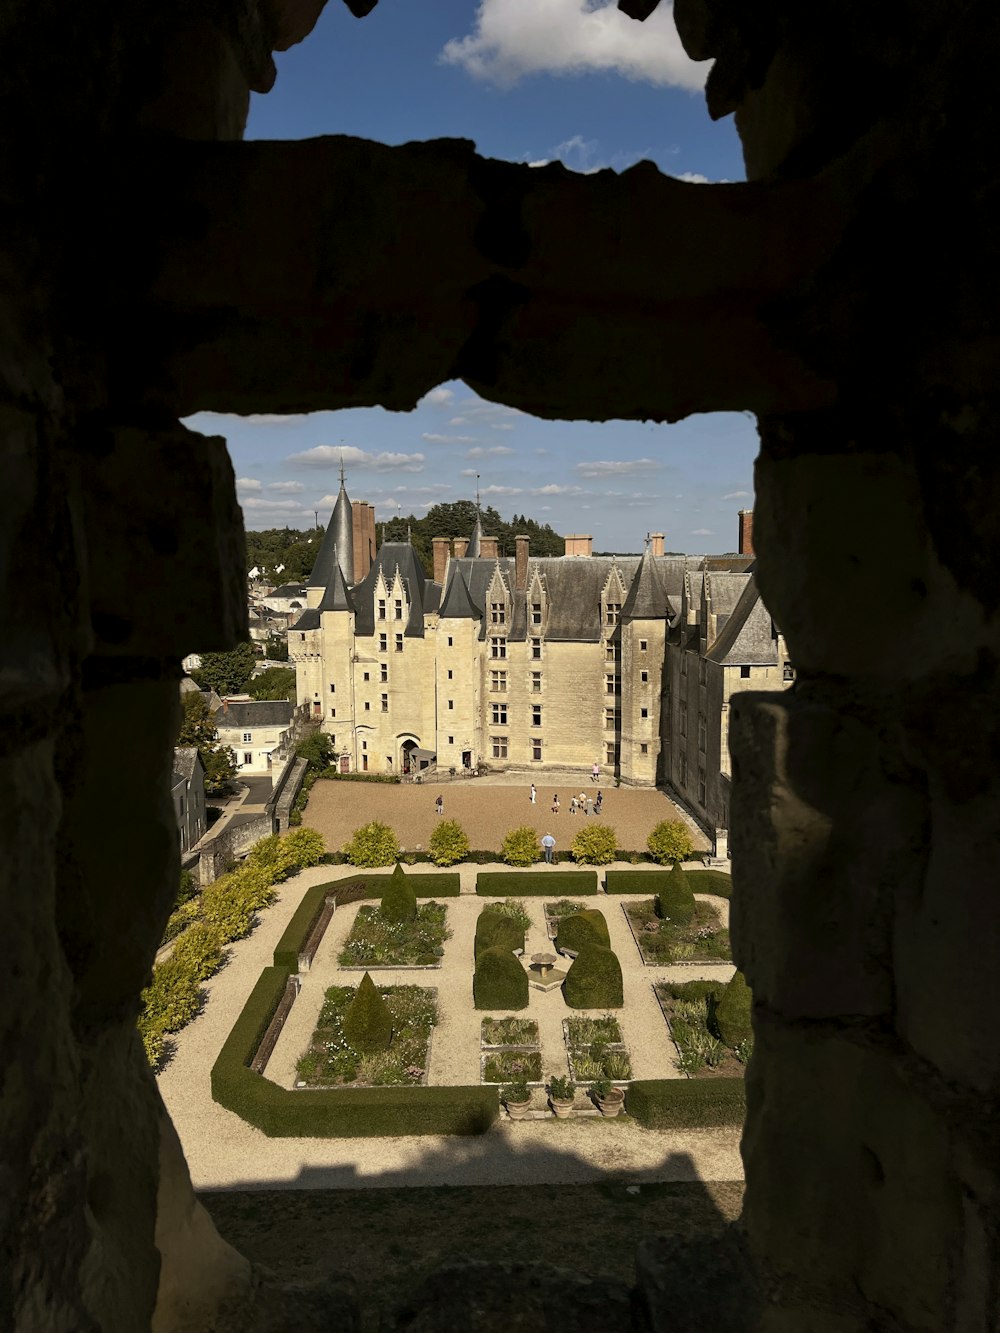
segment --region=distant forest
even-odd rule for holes
[[[323,534],[323,529],[300,530],[282,528],[246,532],[248,570],[256,566],[278,582],[296,582],[304,580],[311,571]],[[471,500],[433,506],[424,517],[408,516],[376,523],[377,541],[406,541],[408,526],[412,543],[429,578],[433,572],[432,537],[471,536],[477,510]],[[529,536],[531,555],[536,556],[558,556],[564,553],[564,538],[555,532],[549,524],[541,524],[523,515],[516,515],[508,522],[490,505],[481,510],[484,535],[498,537],[500,555],[514,556],[515,535],[522,534]],[[281,573],[275,573],[276,566],[284,564]]]

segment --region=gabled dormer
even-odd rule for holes
[[[390,604],[391,600],[390,586],[386,582],[383,569],[379,568],[372,592],[373,612],[376,626],[380,626],[384,629],[391,616]]]
[[[608,639],[615,631],[619,623],[626,593],[623,577],[616,563],[612,563],[601,593],[601,623],[603,636]]]
[[[547,586],[536,564],[529,575],[526,593],[526,610],[528,635],[536,637],[544,635],[548,620],[548,612],[549,608]]]
[[[512,602],[511,591],[498,563],[489,582],[486,599],[487,625],[490,632],[505,635],[509,632],[512,621]]]
[[[404,579],[397,564],[395,568],[389,592],[389,599],[388,616],[400,632],[408,622],[410,611],[409,593]]]

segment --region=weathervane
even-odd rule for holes
[[[476,480],[477,484],[476,489],[476,504],[477,512],[480,512],[480,490],[479,488],[480,474],[476,473]]]
[[[341,448],[340,455],[340,484],[342,489],[344,488],[345,480],[345,476],[343,452],[343,448]]]

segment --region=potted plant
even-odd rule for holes
[[[575,1083],[567,1077],[554,1076],[550,1078],[549,1089],[549,1100],[553,1111],[558,1118],[568,1118],[572,1112],[575,1094]]]
[[[514,1120],[524,1119],[531,1104],[531,1094],[525,1079],[515,1079],[501,1090],[501,1098],[510,1118]]]
[[[602,1116],[612,1117],[618,1114],[624,1103],[624,1094],[623,1090],[613,1085],[610,1080],[603,1078],[594,1081],[590,1089],[592,1097],[601,1112]]]

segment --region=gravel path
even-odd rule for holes
[[[425,1138],[324,1140],[270,1139],[211,1101],[208,1071],[305,889],[357,873],[349,867],[323,867],[301,873],[282,887],[254,934],[233,946],[231,962],[207,984],[208,1001],[199,1017],[178,1035],[176,1054],[157,1081],[188,1158],[196,1189],[262,1186],[281,1188],[513,1183],[553,1183],[598,1180],[611,1170],[634,1180],[742,1179],[738,1129],[661,1133],[646,1131],[629,1122],[593,1120],[501,1122],[479,1139]],[[446,900],[453,937],[447,942],[440,970],[371,969],[376,983],[422,983],[437,987],[440,1017],[432,1043],[431,1082],[463,1084],[479,1080],[479,1013],[471,1007],[474,929],[484,901],[472,895],[478,866],[460,867],[463,897]],[[603,910],[624,972],[625,1006],[618,1014],[637,1079],[678,1076],[673,1051],[651,984],[659,979],[729,978],[732,965],[643,967],[618,897],[599,895],[588,904]],[[269,1063],[267,1077],[291,1088],[296,1060],[306,1050],[327,985],[356,983],[361,973],[341,971],[335,960],[356,914],[357,903],[336,911]],[[531,988],[528,1015],[539,1022],[544,1075],[568,1072],[561,1023],[570,1013],[559,991],[544,993]],[[541,898],[522,900],[532,918],[525,955],[547,948]],[[433,869],[417,866],[410,872],[415,876]],[[712,898],[713,904],[728,909],[726,901]]]

